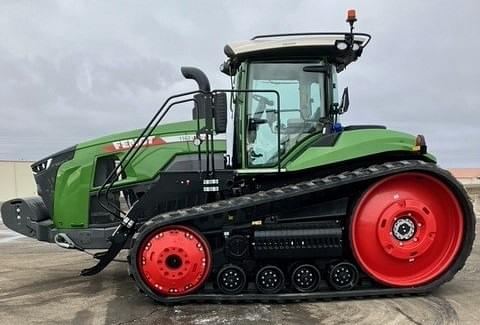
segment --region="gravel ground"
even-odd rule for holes
[[[127,274],[125,263],[114,263],[99,275],[89,278],[79,277],[79,271],[95,262],[89,256],[78,252],[64,250],[53,245],[18,236],[0,224],[0,324],[160,324],[358,324],[480,324],[480,249],[477,242],[465,268],[450,282],[428,296],[390,299],[371,299],[309,303],[220,305],[216,304],[187,305],[167,307],[155,303],[139,294]]]

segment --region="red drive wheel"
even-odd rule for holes
[[[463,235],[463,213],[455,196],[446,185],[430,175],[412,172],[395,175],[378,182],[365,192],[357,204],[350,224],[350,241],[355,258],[363,270],[378,282],[391,286],[400,287],[420,286],[433,280],[445,272],[452,263],[461,247]]]
[[[150,289],[160,294],[167,296],[175,296],[184,295],[193,292],[203,285],[210,273],[212,260],[210,248],[205,238],[199,233],[185,226],[167,226],[153,231],[140,245],[140,249],[137,256],[137,264],[140,276]]]

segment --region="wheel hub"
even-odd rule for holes
[[[167,258],[165,259],[165,263],[168,268],[173,269],[171,270],[177,269],[181,266],[183,262],[181,257],[175,254],[174,254],[167,256]]]
[[[341,266],[332,271],[332,278],[335,283],[341,286],[342,286],[348,283],[352,280],[353,276],[350,269],[343,266]]]
[[[224,286],[230,289],[234,289],[235,287],[239,286],[240,282],[240,275],[238,271],[234,270],[228,270],[222,275],[222,279]]]
[[[183,295],[191,292],[199,288],[205,281],[209,275],[211,263],[211,256],[210,249],[207,242],[200,234],[189,228],[182,226],[171,226],[169,227],[161,228],[154,231],[145,239],[140,247],[140,252],[138,259],[138,268],[143,279],[151,289],[167,296]]]
[[[431,208],[421,201],[414,199],[401,200],[401,199],[390,204],[380,215],[380,221],[377,225],[377,237],[385,252],[395,258],[412,262],[418,257],[428,251],[436,236],[437,228],[437,224],[435,216]]]
[[[313,273],[309,270],[302,269],[302,270],[298,272],[297,276],[295,278],[296,283],[303,287],[307,287],[313,283],[314,278]]]
[[[275,272],[271,270],[266,270],[268,271],[263,272],[261,276],[260,277],[260,281],[261,285],[267,289],[271,289],[276,287],[280,281]]]
[[[396,239],[400,240],[401,241],[407,241],[411,239],[414,235],[416,230],[414,222],[408,217],[403,217],[398,219],[394,222],[392,232]]]

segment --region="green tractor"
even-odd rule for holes
[[[96,264],[82,271],[82,275],[91,276],[103,270],[122,249],[128,249],[129,272],[140,291],[159,302],[168,303],[211,301],[293,301],[331,298],[426,293],[448,281],[462,268],[471,250],[475,234],[475,218],[470,201],[463,187],[446,171],[437,167],[435,157],[428,153],[424,137],[397,132],[378,125],[342,125],[338,118],[349,109],[348,88],[338,95],[337,74],[359,58],[371,37],[367,34],[353,32],[354,12],[350,11],[347,19],[351,31],[342,33],[308,33],[265,35],[225,46],[226,60],[220,69],[231,78],[232,89],[211,89],[206,75],[196,68],[182,67],[183,77],[196,81],[198,89],[169,97],[144,129],[112,135],[76,145],[34,163],[32,168],[38,188],[38,197],[13,199],[4,203],[1,210],[4,225],[19,233],[72,250],[103,249],[95,254]],[[186,104],[193,108],[191,121],[160,125],[165,114]]]

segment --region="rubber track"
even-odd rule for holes
[[[475,235],[475,217],[472,204],[464,188],[448,171],[441,169],[434,164],[418,160],[403,160],[374,165],[320,178],[229,199],[194,207],[161,214],[149,220],[140,227],[133,237],[129,258],[129,274],[134,279],[139,291],[161,303],[168,304],[174,304],[194,302],[222,302],[226,303],[249,302],[279,302],[277,303],[353,298],[426,294],[452,279],[457,272],[462,269],[468,256],[470,255]],[[336,291],[332,290],[307,293],[285,293],[271,294],[249,293],[234,295],[228,295],[220,293],[204,293],[200,292],[180,297],[166,297],[160,296],[148,288],[139,277],[135,263],[139,237],[149,233],[156,228],[170,224],[183,223],[190,220],[217,214],[233,213],[239,210],[320,191],[330,190],[334,188],[360,182],[371,181],[383,177],[410,171],[416,171],[431,174],[445,182],[458,198],[464,198],[460,201],[464,214],[466,228],[463,246],[452,267],[436,280],[422,287],[408,288],[379,288],[359,289],[348,291]]]

